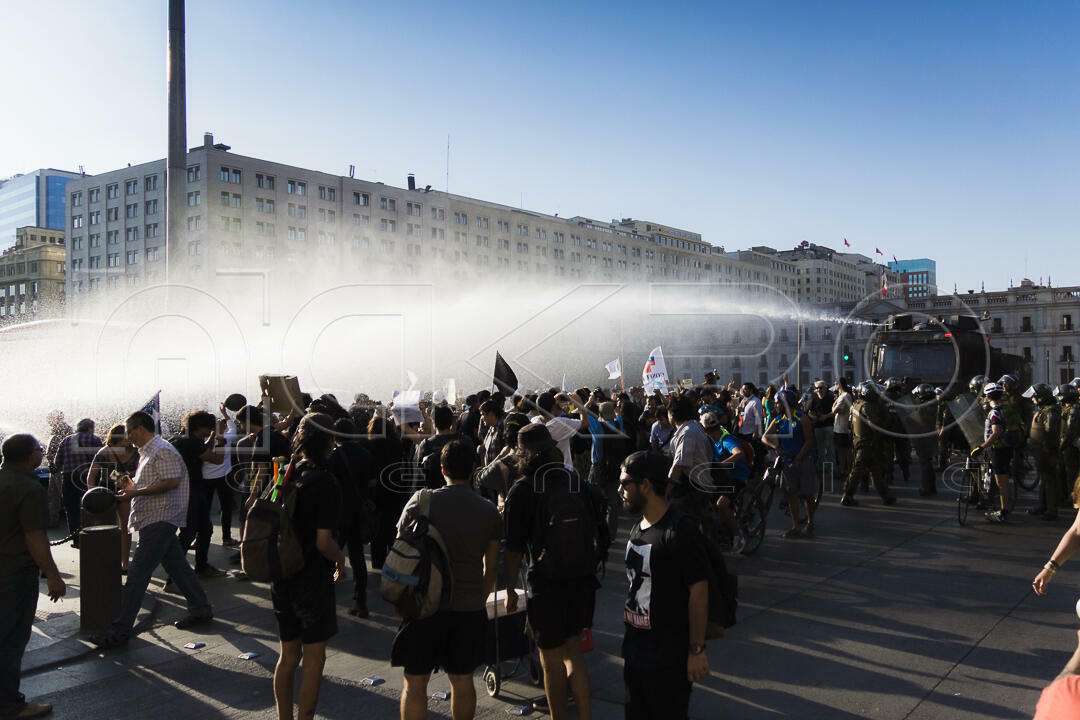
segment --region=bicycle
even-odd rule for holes
[[[1000,495],[990,469],[990,462],[977,459],[968,456],[963,472],[963,493],[957,500],[958,524],[962,526],[966,523],[967,516],[971,505],[976,505],[981,509],[990,508]]]

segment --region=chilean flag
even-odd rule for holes
[[[843,241],[844,246],[847,247],[851,247],[850,243],[848,242],[846,238],[844,238]]]
[[[878,254],[884,256],[884,254],[880,249],[876,248],[875,249],[876,254]]]
[[[884,266],[882,266],[881,275],[881,295],[884,299],[887,295],[887,279],[886,270]]]

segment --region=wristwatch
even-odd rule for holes
[[[690,655],[699,655],[705,652],[706,648],[706,644],[691,644],[689,650]]]

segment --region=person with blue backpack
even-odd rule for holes
[[[816,508],[817,483],[818,479],[814,469],[815,442],[812,424],[806,415],[798,406],[798,398],[794,390],[784,389],[776,393],[777,415],[769,424],[762,439],[764,443],[777,451],[783,460],[780,476],[780,484],[787,496],[792,528],[785,532],[783,538],[790,539],[814,536],[814,512]],[[800,527],[800,504],[805,505],[807,521],[804,529]]]

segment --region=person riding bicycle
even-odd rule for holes
[[[1038,506],[1028,510],[1029,514],[1039,516],[1048,521],[1056,520],[1058,516],[1058,508],[1065,500],[1063,485],[1058,474],[1058,458],[1061,429],[1061,410],[1051,388],[1047,384],[1039,383],[1029,388],[1023,395],[1034,403],[1036,410],[1030,427],[1029,438],[1030,446],[1037,470],[1040,485]]]
[[[1021,427],[1022,422],[1016,410],[1006,400],[1004,389],[997,383],[989,383],[983,387],[983,393],[990,404],[990,411],[985,421],[984,430],[984,441],[971,451],[971,456],[978,459],[988,448],[990,452],[990,468],[999,489],[1000,509],[995,511],[988,511],[986,516],[989,521],[1001,523],[1006,521],[1010,510],[1010,470],[1014,450]]]
[[[793,527],[783,535],[788,539],[814,536],[814,516],[819,479],[814,470],[814,437],[812,424],[803,412],[797,409],[798,398],[793,391],[786,389],[776,393],[779,414],[769,425],[763,438],[765,444],[775,449],[784,460],[781,470],[780,485],[787,495],[789,512]],[[800,499],[806,508],[807,518],[805,530],[800,528]]]
[[[732,552],[740,552],[745,543],[731,508],[733,499],[746,485],[750,475],[750,468],[740,440],[734,435],[727,431],[718,415],[712,412],[706,412],[701,417],[701,424],[715,445],[714,464],[711,472],[713,484],[718,494],[715,504],[718,517],[733,536]]]
[[[866,486],[868,481],[872,481],[875,489],[885,505],[895,504],[897,498],[889,493],[882,470],[882,465],[878,458],[882,449],[880,438],[881,432],[885,425],[887,418],[880,395],[883,390],[882,386],[868,379],[856,387],[857,399],[851,410],[851,423],[855,456],[852,470],[847,479],[841,503],[846,506],[855,506],[859,504],[854,495],[860,484]]]

